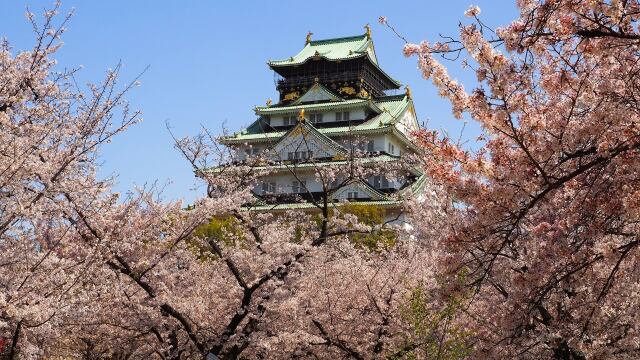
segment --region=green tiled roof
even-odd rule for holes
[[[335,190],[331,191],[330,196],[332,197],[336,194],[344,191],[350,186],[360,187],[360,189],[372,195],[372,201],[379,201],[392,200],[366,182],[360,179],[355,179],[340,188]]]
[[[274,68],[299,65],[303,64],[310,59],[324,58],[330,61],[339,61],[359,58],[367,56],[372,64],[398,88],[401,84],[390,76],[379,67],[372,40],[365,33],[364,35],[331,39],[311,41],[296,55],[283,60],[272,60],[268,61],[268,65],[273,69]]]
[[[331,127],[316,129],[320,132],[328,136],[333,136],[357,133],[367,133],[393,131],[395,122],[408,108],[410,104],[410,99],[406,96],[390,96],[374,100],[373,104],[382,111],[379,115],[361,124],[353,126]],[[248,141],[253,142],[269,142],[281,137],[286,133],[283,131],[266,133],[249,131],[245,131],[222,139],[222,142],[228,144],[236,144]],[[357,102],[357,105],[365,105],[369,100],[356,99],[338,103],[303,105],[292,107],[283,107],[279,108],[290,112],[301,108],[318,110],[318,106],[323,105],[333,106],[346,103],[350,101]],[[250,129],[257,128],[253,123]],[[258,108],[258,112],[265,108]],[[272,109],[279,109],[275,107]]]
[[[314,161],[303,162],[297,163],[289,161],[285,161],[271,165],[258,166],[254,166],[253,169],[260,170],[268,169],[273,170],[295,170],[314,169],[319,166],[334,166],[347,165],[351,160],[344,159],[346,160],[336,160]],[[400,157],[384,154],[369,156],[355,159],[355,161],[361,164],[379,163],[382,162],[397,161]],[[217,172],[224,170],[224,166],[220,166],[207,169],[204,171]]]
[[[312,41],[307,44],[298,54],[287,59],[268,61],[269,66],[273,67],[295,65],[301,64],[314,57],[322,57],[329,60],[342,60],[361,57],[367,55],[367,50],[372,44],[370,39],[364,34],[359,36],[355,36],[324,40]],[[371,57],[372,62],[377,63],[377,58]]]
[[[367,105],[377,110],[377,106],[372,101],[365,99],[352,99],[339,102],[329,102],[325,103],[309,104],[285,106],[274,106],[268,107],[264,106],[256,107],[255,110],[256,114],[261,115],[272,115],[277,114],[298,113],[300,109],[311,110],[343,109],[352,108]]]
[[[321,132],[309,123],[310,122],[306,120],[299,123],[291,129],[285,133],[281,139],[277,142],[283,141],[289,133],[296,131],[297,128],[302,128],[307,130],[307,132],[304,136],[307,134],[312,133],[316,135],[319,140],[335,150],[341,154],[345,154],[346,150],[339,144],[325,134]]]
[[[267,205],[258,205],[244,208],[245,210],[256,211],[279,211],[294,210],[317,209],[316,206],[309,202],[302,202],[298,203],[291,203]],[[402,200],[387,199],[383,200],[365,201],[337,202],[331,203],[330,206],[337,207],[347,204],[361,204],[388,207],[396,207],[402,204]],[[427,182],[427,174],[422,174],[415,182],[405,189],[398,193],[401,196],[405,195],[410,189],[413,194],[419,194],[423,189]],[[364,184],[369,187],[371,186],[365,182]],[[377,192],[378,191],[371,187],[371,189]]]
[[[291,203],[268,205],[258,205],[250,207],[246,207],[245,210],[256,211],[279,211],[294,210],[317,209],[316,206],[309,202],[301,202],[299,203]],[[427,174],[422,174],[415,182],[398,193],[401,197],[406,194],[409,190],[414,194],[418,194],[422,192],[427,182]],[[402,200],[387,199],[385,200],[363,201],[348,202],[345,204],[360,204],[373,205],[387,207],[396,207],[402,204]],[[338,207],[344,205],[344,202],[335,202],[330,204],[330,206]],[[366,182],[365,184],[370,187]],[[373,187],[372,189],[377,192]]]
[[[319,166],[339,166],[349,164],[351,160],[345,160],[332,160],[312,162],[297,163],[285,162],[278,164],[261,166],[253,167],[256,169],[266,169],[279,170],[284,169],[291,170],[314,169]],[[373,156],[354,159],[357,162],[363,164],[396,161],[400,158],[397,157],[384,154]],[[212,170],[218,169],[216,167]]]
[[[303,202],[299,203],[278,204],[270,205],[259,205],[250,207],[246,207],[243,209],[250,211],[278,211],[295,210],[318,209],[317,207],[311,203],[307,202]],[[384,200],[380,201],[366,201],[338,202],[332,203],[328,206],[334,207],[338,207],[342,206],[346,204],[354,204],[372,205],[386,207],[396,207],[402,204],[402,201],[394,200]]]

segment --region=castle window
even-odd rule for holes
[[[294,180],[292,184],[292,192],[295,193],[300,193],[305,191],[306,189],[306,181],[304,180],[300,181]]]
[[[260,151],[260,148],[258,147],[249,147],[245,149],[245,152],[247,156],[252,156],[259,155]]]
[[[390,154],[394,154],[395,152],[395,147],[392,143],[388,143],[388,153]]]
[[[373,152],[374,150],[374,142],[375,141],[371,140],[369,142],[368,140],[367,147],[367,151],[369,152]]]
[[[283,121],[284,126],[291,126],[296,124],[297,120],[296,116],[292,115],[293,116],[284,116]]]
[[[356,199],[360,196],[359,195],[357,191],[351,191],[347,192],[347,198],[350,199]]]
[[[323,121],[323,114],[321,113],[313,113],[309,115],[310,121],[313,123],[322,123]]]
[[[350,113],[349,111],[346,111],[342,112],[336,112],[336,117],[335,115],[336,121],[348,121],[350,118]]]
[[[305,160],[313,157],[313,152],[311,151],[295,151],[297,152],[292,152],[288,153],[288,160]]]

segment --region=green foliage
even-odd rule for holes
[[[397,234],[394,230],[388,229],[383,229],[369,233],[355,233],[349,234],[349,239],[358,247],[365,248],[371,251],[381,251],[394,246],[397,240]],[[379,206],[363,204],[345,204],[340,209],[342,214],[350,214],[355,215],[360,223],[370,226],[382,225],[385,220],[385,210]]]
[[[390,355],[387,359],[416,359],[423,358],[445,360],[454,360],[463,359],[470,355],[472,349],[468,341],[472,333],[456,323],[455,319],[462,310],[464,297],[451,296],[444,307],[434,308],[434,300],[426,291],[423,285],[413,288],[404,306],[401,307],[401,317],[410,327],[412,331],[411,336],[407,338],[402,346]]]
[[[203,261],[208,260],[215,260],[217,257],[211,250],[208,244],[206,244],[206,239],[213,238],[219,244],[223,244],[229,246],[234,245],[244,240],[244,232],[238,220],[232,216],[216,217],[209,222],[198,226],[194,231],[192,239],[187,241],[187,245],[192,252],[197,255],[199,259]]]

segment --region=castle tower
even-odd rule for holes
[[[278,75],[277,88],[279,99],[275,105],[269,99],[266,105],[254,108],[258,119],[240,132],[222,139],[223,144],[235,150],[238,162],[259,154],[270,160],[273,173],[263,178],[253,190],[257,202],[247,205],[253,211],[285,211],[289,209],[315,209],[313,202],[325,197],[337,206],[346,203],[367,204],[383,207],[392,216],[400,206],[399,197],[420,192],[426,177],[416,168],[403,178],[390,180],[382,174],[354,180],[329,189],[318,182],[314,172],[324,166],[343,164],[347,167],[355,146],[366,158],[361,160],[374,166],[378,162],[397,161],[401,156],[419,151],[411,140],[411,134],[419,128],[412,98],[409,89],[402,95],[388,95],[389,91],[400,89],[400,84],[380,68],[368,26],[364,35],[322,40],[311,40],[312,34],[307,34],[305,45],[299,53],[286,59],[268,62],[269,67]]]

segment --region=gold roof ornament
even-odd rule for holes
[[[308,44],[312,41],[311,40],[313,33],[310,31],[309,31],[306,36],[306,44]]]
[[[407,84],[405,87],[406,92],[406,96],[410,99],[412,99],[412,95],[410,87]]]
[[[356,90],[352,87],[348,86],[343,86],[345,87],[342,87],[338,90],[339,94],[355,95],[356,94]]]
[[[301,109],[298,115],[298,121],[300,122],[304,122],[305,118],[305,110],[303,109]]]
[[[272,103],[272,99],[270,98],[268,98],[266,102],[266,106],[269,107],[270,107]]]
[[[283,99],[285,101],[293,101],[299,98],[300,97],[300,93],[297,91],[292,91],[292,92],[285,94],[285,95]]]
[[[366,31],[366,35],[367,39],[371,39],[372,38],[371,35],[372,35],[371,33],[371,29],[369,24],[367,23],[364,27]]]

